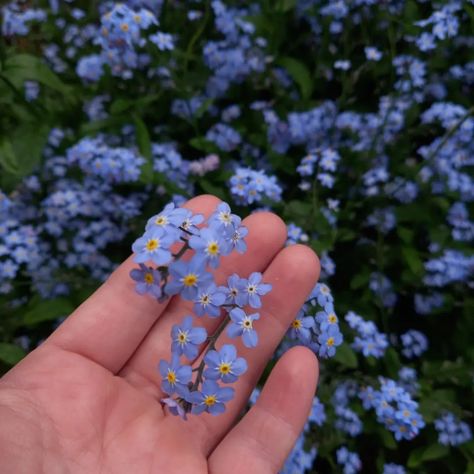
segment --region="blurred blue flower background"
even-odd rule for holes
[[[409,472],[474,473],[474,397],[474,298],[473,206],[474,124],[474,0],[129,0],[124,2],[81,0],[21,0],[1,3],[0,58],[0,374],[33,349],[125,259],[149,217],[172,201],[177,206],[198,193],[213,193],[227,202],[242,216],[266,208],[278,213],[288,225],[288,245],[305,242],[318,252],[322,265],[321,279],[293,323],[277,354],[296,343],[310,346],[321,358],[320,382],[309,420],[281,473],[327,472],[399,474]],[[143,294],[149,291],[144,267],[133,275]]]

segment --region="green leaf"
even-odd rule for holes
[[[300,89],[303,101],[309,99],[312,93],[313,87],[313,83],[311,75],[305,64],[293,58],[289,57],[281,57],[277,62],[277,64],[285,68],[290,75],[293,79],[298,85]]]
[[[110,113],[114,115],[120,114],[127,111],[128,110],[134,106],[134,101],[127,99],[125,99],[119,98],[112,103],[110,107]]]
[[[427,461],[431,461],[439,459],[444,457],[449,454],[449,448],[446,446],[437,443],[427,447],[422,447],[417,449],[412,452],[408,460],[407,464],[409,468],[414,468]]]
[[[15,344],[3,343],[0,342],[0,360],[8,365],[12,366],[19,362],[22,358],[26,356],[26,352],[21,348]]]
[[[285,207],[285,215],[294,219],[296,217],[303,217],[307,219],[310,214],[311,214],[312,206],[309,202],[300,201],[298,200],[289,201]]]
[[[471,6],[467,4],[464,5],[465,12],[466,10],[468,14],[471,19],[471,22],[474,23],[474,7]]]
[[[275,3],[275,10],[279,12],[286,12],[294,8],[295,8],[296,4],[297,4],[297,0],[277,0]]]
[[[366,269],[362,269],[362,271],[355,276],[351,281],[350,284],[350,288],[353,290],[359,289],[368,285],[369,279],[369,273]]]
[[[223,200],[227,200],[225,194],[223,187],[217,186],[208,180],[206,179],[199,179],[199,184],[203,190],[204,191],[209,194],[215,195],[216,196]]]
[[[47,124],[43,124],[34,122],[25,123],[18,127],[15,131],[12,138],[12,145],[18,166],[18,176],[25,176],[31,173],[36,166],[40,163],[43,151],[48,139],[50,128]]]
[[[134,116],[135,128],[136,128],[137,142],[138,147],[141,154],[148,159],[151,159],[152,155],[151,146],[151,142],[148,130],[143,120],[139,116]]]
[[[423,263],[418,252],[415,248],[411,247],[402,247],[402,254],[406,262],[410,269],[415,275],[419,275],[423,273],[424,267]]]
[[[150,136],[147,128],[144,122],[138,115],[134,115],[134,120],[136,132],[137,144],[140,152],[142,156],[146,159],[146,163],[142,167],[141,180],[147,184],[153,182],[153,170],[152,153]]]
[[[213,103],[214,101],[214,99],[210,98],[208,99],[206,99],[196,111],[194,115],[195,115],[196,118],[201,118],[206,112]]]
[[[17,159],[14,152],[11,142],[5,135],[4,137],[0,137],[0,166],[8,172],[13,174],[17,174],[19,170],[18,171],[18,166]]]
[[[411,229],[404,227],[399,227],[397,228],[397,232],[401,240],[403,240],[405,243],[409,244],[413,241],[414,231]]]
[[[26,122],[16,128],[10,137],[5,136],[0,138],[0,168],[4,168],[3,169],[17,180],[31,173],[41,160],[43,149],[47,142],[50,128],[47,124],[43,124],[34,122]]]
[[[26,54],[19,54],[9,57],[5,62],[2,74],[17,86],[22,86],[25,80],[32,80],[51,88],[65,95],[70,95],[71,89],[63,83],[59,77],[38,57]]]
[[[333,359],[345,366],[349,368],[356,368],[358,364],[357,362],[357,358],[354,352],[347,343],[343,343],[338,347],[336,349],[336,353]]]
[[[45,321],[55,320],[60,317],[67,316],[75,309],[73,305],[67,298],[57,298],[50,300],[34,300],[33,304],[26,311],[23,318],[23,323],[28,326],[36,324]]]
[[[396,351],[392,348],[388,348],[385,354],[385,356],[384,361],[387,367],[388,375],[395,378],[397,377],[398,370],[399,370],[401,365],[399,357]]]
[[[212,153],[219,152],[219,150],[215,144],[204,137],[194,137],[189,141],[189,145],[198,150],[207,153]]]
[[[398,446],[392,434],[388,431],[382,427],[381,428],[379,432],[383,442],[384,446],[389,449],[394,450],[398,448]]]

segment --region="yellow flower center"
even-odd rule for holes
[[[218,254],[219,252],[219,247],[217,243],[218,242],[212,242],[208,244],[207,250],[209,254],[214,256]]]
[[[167,376],[166,377],[168,382],[173,385],[174,384],[176,383],[176,375],[174,371],[168,370]]]
[[[230,213],[226,212],[221,212],[220,215],[220,219],[225,222],[228,223],[232,222],[231,221]]]
[[[108,36],[108,32],[109,33],[107,28],[105,26],[104,28],[103,26],[102,31],[103,36]]]
[[[153,273],[146,273],[144,279],[144,281],[148,284],[152,284],[154,282],[154,278],[152,274]]]
[[[300,329],[302,326],[301,321],[298,319],[297,319],[292,322],[292,327],[295,329]]]
[[[330,347],[334,345],[334,341],[335,342],[333,337],[329,337],[331,338],[328,338],[327,342],[327,346]]]
[[[157,249],[158,247],[159,249],[159,239],[151,239],[147,241],[146,246],[147,251],[152,251]]]
[[[134,20],[136,23],[140,23],[141,21],[141,17],[138,15],[134,15]]]
[[[124,23],[123,22],[120,26],[120,29],[124,32],[128,32],[129,28],[128,24]]]
[[[185,344],[187,341],[187,333],[183,332],[180,332],[178,335],[178,342],[181,344]]]
[[[183,284],[188,287],[193,286],[197,283],[198,278],[196,274],[190,273],[183,278]]]
[[[217,399],[216,395],[207,395],[204,400],[205,405],[209,407],[209,406],[213,406],[217,401]]]
[[[219,371],[220,373],[226,375],[224,374],[229,374],[231,370],[231,364],[224,362],[222,363],[221,363],[219,367]]]
[[[168,221],[166,217],[167,216],[158,216],[156,220],[155,219],[155,224],[161,226],[167,225]]]
[[[330,314],[328,319],[331,324],[333,324],[337,322],[337,316],[333,313]]]

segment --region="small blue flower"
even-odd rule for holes
[[[222,201],[217,207],[216,211],[210,216],[208,221],[209,227],[212,227],[216,232],[220,232],[224,231],[226,234],[231,235],[238,224],[240,224],[240,217],[234,214],[232,214],[230,206],[226,203]]]
[[[244,345],[249,348],[255,347],[258,343],[258,335],[253,326],[253,321],[258,320],[260,316],[258,313],[247,315],[241,308],[234,308],[229,314],[232,321],[229,325],[227,331],[229,337],[234,338],[242,335],[242,340]]]
[[[337,450],[336,455],[337,459],[337,463],[343,466],[343,470],[344,474],[354,474],[362,469],[362,464],[359,456],[357,453],[350,451],[344,446],[343,446]]]
[[[217,268],[219,265],[219,261],[220,257],[229,254],[232,249],[229,243],[219,234],[213,228],[205,228],[199,231],[199,235],[191,236],[189,240],[189,244],[191,248],[195,249],[197,254],[204,256],[209,265],[213,268]]]
[[[314,423],[319,426],[322,426],[326,420],[326,415],[324,406],[317,397],[314,397],[310,414],[308,418],[308,421]]]
[[[149,36],[149,40],[157,46],[159,50],[163,51],[168,50],[173,50],[175,46],[174,43],[174,39],[172,35],[167,33],[159,32],[155,33],[157,34],[151,35]]]
[[[368,46],[364,48],[365,55],[367,60],[372,61],[378,61],[382,58],[382,54],[376,47]]]
[[[184,354],[190,361],[196,358],[198,354],[199,345],[205,341],[207,337],[207,333],[205,329],[201,327],[193,327],[192,323],[193,317],[191,316],[185,316],[181,325],[174,325],[171,332],[172,344],[172,352],[180,355]]]
[[[190,211],[183,208],[175,207],[174,203],[170,203],[158,214],[150,218],[147,223],[146,228],[147,231],[154,228],[161,228],[166,231],[166,233],[172,236],[175,241],[178,238],[180,234],[179,228],[181,225],[189,215]]]
[[[247,368],[247,361],[243,358],[237,357],[236,347],[230,344],[226,344],[218,351],[212,350],[207,353],[204,360],[207,365],[207,367],[204,372],[204,376],[208,379],[215,380],[220,379],[225,383],[232,383],[236,381],[240,375],[246,372]]]
[[[304,311],[300,311],[295,319],[292,323],[289,332],[289,336],[295,339],[299,339],[306,344],[310,342],[311,338],[311,329],[315,327],[315,321],[313,317],[309,316],[305,317]]]
[[[225,411],[225,407],[224,403],[234,398],[234,389],[227,387],[222,388],[213,380],[205,380],[203,383],[201,392],[195,391],[190,393],[188,399],[193,404],[192,413],[197,414],[207,412],[213,415],[217,415],[222,413]]]
[[[170,397],[166,397],[168,398],[161,399],[161,402],[168,406],[168,408],[171,414],[175,416],[180,416],[182,419],[187,420],[186,412],[183,407],[179,400],[176,400]],[[184,398],[188,398],[187,394]]]
[[[236,301],[239,296],[244,288],[245,279],[240,278],[237,274],[233,274],[228,278],[227,283],[228,287],[222,287],[222,289],[226,295],[226,304],[232,305],[237,304]]]
[[[316,321],[320,324],[320,328],[323,332],[332,325],[338,325],[338,320],[337,316],[334,311],[332,304],[328,304],[324,307],[324,311],[316,313]]]
[[[188,213],[183,221],[180,226],[184,230],[183,234],[197,234],[199,231],[197,226],[201,224],[204,220],[204,216],[201,214],[194,214],[193,215],[191,211],[187,211]]]
[[[174,237],[169,235],[161,228],[154,228],[145,232],[145,234],[134,242],[132,249],[135,254],[134,260],[138,263],[143,263],[151,260],[157,265],[165,265],[170,262],[172,256],[169,248],[174,241]]]
[[[342,342],[342,336],[337,325],[330,325],[326,331],[322,332],[318,338],[318,341],[321,346],[319,350],[319,355],[322,357],[332,357],[335,353],[337,345],[338,347]]]
[[[207,287],[212,283],[213,279],[212,275],[205,271],[205,257],[196,254],[190,261],[186,262],[180,260],[172,263],[169,267],[169,272],[172,278],[172,279],[165,287],[165,292],[170,295],[181,293],[182,297],[187,300],[194,300],[197,296],[199,289]]]
[[[403,347],[402,353],[405,357],[410,358],[416,357],[420,355],[427,350],[428,346],[428,341],[425,335],[419,331],[414,330],[410,330],[405,333],[401,335],[401,339]]]
[[[202,316],[207,313],[210,317],[216,317],[220,316],[221,308],[220,308],[224,303],[226,299],[226,295],[222,287],[217,288],[215,284],[212,284],[206,288],[201,288],[198,292],[196,299],[195,298],[194,311],[197,316]]]
[[[238,253],[242,254],[246,252],[247,248],[247,244],[244,240],[248,233],[248,229],[244,226],[238,225],[234,230],[230,238],[230,242],[233,250],[234,248]]]
[[[319,305],[323,307],[329,303],[333,303],[334,300],[332,296],[331,291],[327,285],[318,282],[312,292],[309,299],[313,299],[316,298]]]
[[[192,375],[192,368],[188,365],[181,365],[177,354],[172,354],[171,364],[164,360],[161,360],[159,364],[159,370],[162,377],[162,382],[161,386],[164,392],[170,395],[174,394],[175,392],[182,396],[187,393],[187,384],[191,381]]]
[[[140,269],[134,269],[129,273],[132,279],[137,282],[136,287],[136,292],[141,295],[148,293],[152,294],[155,298],[160,298],[161,294],[161,289],[160,285],[161,279],[161,275],[159,271],[151,267],[146,267],[142,262],[140,265]]]
[[[446,412],[434,421],[434,424],[439,436],[438,441],[440,444],[445,445],[457,446],[472,440],[472,431],[468,424],[462,421],[451,412]]]
[[[406,471],[404,467],[400,465],[392,463],[388,463],[390,464],[384,464],[382,474],[406,474]]]
[[[237,296],[236,301],[239,306],[244,306],[248,304],[253,308],[260,308],[262,305],[260,297],[271,291],[273,285],[269,284],[261,283],[262,278],[262,274],[258,272],[255,272],[250,275],[249,279],[242,282],[243,286],[243,291]]]

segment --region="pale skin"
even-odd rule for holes
[[[156,367],[161,358],[170,359],[170,328],[191,312],[191,303],[175,298],[160,305],[154,298],[136,295],[129,271],[136,266],[131,257],[42,344],[0,380],[0,472],[20,474],[28,473],[67,474],[176,473],[275,474],[281,468],[306,420],[315,391],[318,374],[317,360],[309,350],[299,347],[288,351],[275,366],[256,405],[241,419],[241,413],[264,368],[297,312],[315,284],[319,275],[319,261],[310,248],[298,245],[285,248],[286,226],[276,215],[262,212],[248,217],[243,223],[249,228],[247,253],[242,255],[235,253],[223,258],[216,274],[217,283],[223,283],[234,271],[245,277],[255,270],[264,273],[263,281],[273,284],[273,291],[264,297],[260,320],[255,325],[260,337],[258,348],[247,349],[239,342],[235,343],[239,354],[247,359],[249,368],[234,386],[236,394],[223,415],[190,415],[187,422],[168,413],[159,402],[164,395],[160,387],[161,380]],[[189,201],[185,207],[208,216],[220,201],[213,196],[200,196]],[[207,317],[199,320],[211,334],[218,322]],[[217,347],[229,341],[224,333],[218,340]]]

